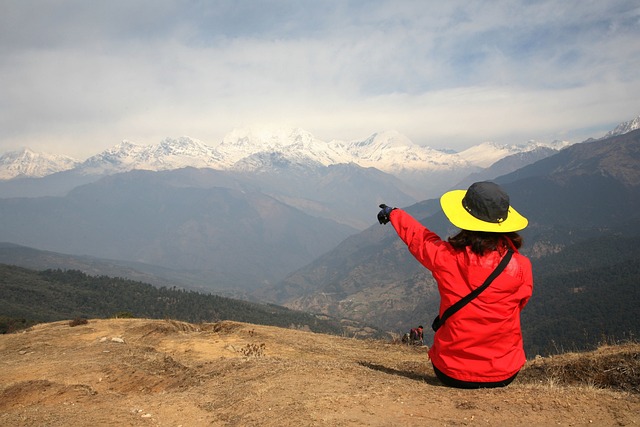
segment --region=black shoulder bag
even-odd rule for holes
[[[467,295],[451,306],[443,313],[442,318],[437,315],[432,324],[432,328],[435,332],[444,324],[447,319],[467,304],[485,290],[496,277],[499,276],[509,262],[513,254],[513,250],[509,249],[493,272],[489,276],[482,285],[475,289]]]

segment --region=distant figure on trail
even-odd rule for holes
[[[410,339],[412,344],[417,345],[422,345],[423,343],[423,326],[421,325],[417,327],[419,328],[412,328],[410,332]]]
[[[444,385],[465,388],[499,387],[509,385],[515,378],[525,362],[520,321],[520,313],[532,294],[533,280],[530,260],[518,252],[523,240],[517,232],[525,228],[529,222],[511,206],[508,194],[497,184],[490,182],[478,182],[471,185],[468,190],[456,190],[445,193],[440,200],[441,206],[449,221],[461,230],[446,242],[403,210],[381,204],[378,219],[381,225],[391,222],[399,237],[404,241],[412,255],[425,267],[430,270],[437,283],[440,296],[439,314],[432,327],[436,331],[433,344],[429,351],[435,374]]]
[[[423,345],[423,326],[421,325],[416,328],[411,328],[410,332],[403,334],[402,342],[407,344],[414,345]]]

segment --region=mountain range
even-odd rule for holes
[[[565,141],[555,141],[548,143],[529,141],[524,144],[501,145],[491,142],[485,142],[460,152],[442,151],[418,145],[397,131],[385,131],[373,134],[364,140],[344,141],[336,140],[322,141],[303,129],[266,130],[236,129],[228,133],[221,142],[211,145],[187,136],[175,139],[167,138],[159,143],[150,145],[139,145],[126,140],[83,161],[62,155],[35,152],[27,148],[0,155],[0,182],[20,178],[39,178],[66,171],[73,171],[77,174],[100,176],[137,169],[160,171],[189,167],[225,170],[255,171],[270,166],[263,163],[263,159],[275,154],[293,164],[310,165],[314,164],[327,166],[332,165],[354,163],[364,167],[374,167],[382,171],[396,175],[420,172],[425,173],[435,173],[455,170],[464,171],[487,168],[506,157],[525,158],[524,153],[539,152],[536,156],[540,159],[541,153],[560,150],[571,144]],[[640,115],[632,120],[621,123],[603,138],[624,134],[640,127]],[[522,167],[521,162],[513,167]]]
[[[395,131],[387,131],[373,134],[365,140],[348,142],[333,140],[328,142],[317,139],[310,133],[299,128],[274,132],[259,132],[248,130],[235,130],[227,134],[219,144],[212,146],[186,136],[177,139],[167,138],[157,144],[142,146],[126,140],[100,153],[81,161],[65,156],[37,153],[28,149],[3,154],[0,158],[0,179],[10,179],[20,177],[41,177],[62,171],[75,169],[87,174],[105,174],[139,169],[160,171],[186,167],[209,168],[220,170],[254,170],[261,167],[260,162],[249,161],[252,156],[276,153],[295,163],[330,165],[352,163],[365,167],[374,167],[389,173],[400,170],[447,170],[452,168],[485,167],[504,157],[542,147],[560,149],[570,144],[565,141],[555,141],[550,143],[530,142],[520,145],[500,145],[488,142],[472,147],[459,153],[441,151],[418,145],[405,136]]]
[[[134,170],[164,171],[190,167],[249,173],[259,172],[271,169],[274,161],[305,168],[314,168],[353,163],[365,168],[372,167],[395,176],[412,185],[416,197],[420,199],[435,195],[445,187],[473,172],[479,171],[506,157],[534,151],[545,148],[554,152],[567,146],[568,142],[558,141],[543,143],[531,141],[520,145],[501,145],[487,142],[458,153],[446,152],[415,144],[407,137],[395,131],[375,133],[365,140],[347,142],[334,140],[326,142],[301,129],[292,129],[269,132],[261,132],[246,130],[235,130],[227,134],[219,144],[212,146],[188,137],[175,139],[167,138],[159,143],[143,146],[125,141],[83,161],[60,156],[34,152],[28,149],[3,154],[0,158],[0,187],[0,197],[26,197],[64,194],[77,185],[93,181],[102,176]],[[44,177],[48,180],[24,181]]]

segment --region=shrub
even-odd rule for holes
[[[88,319],[81,317],[77,317],[72,320],[69,321],[69,326],[72,327],[78,326],[80,325],[89,324]]]
[[[115,313],[113,317],[116,318],[134,318],[135,316],[129,311],[121,311],[116,313]]]

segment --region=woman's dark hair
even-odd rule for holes
[[[523,245],[523,239],[517,232],[501,233],[483,232],[477,231],[461,230],[457,235],[448,238],[448,242],[456,249],[463,249],[469,246],[473,252],[479,255],[483,255],[487,252],[497,250],[501,244],[509,246],[512,244],[517,250]]]

